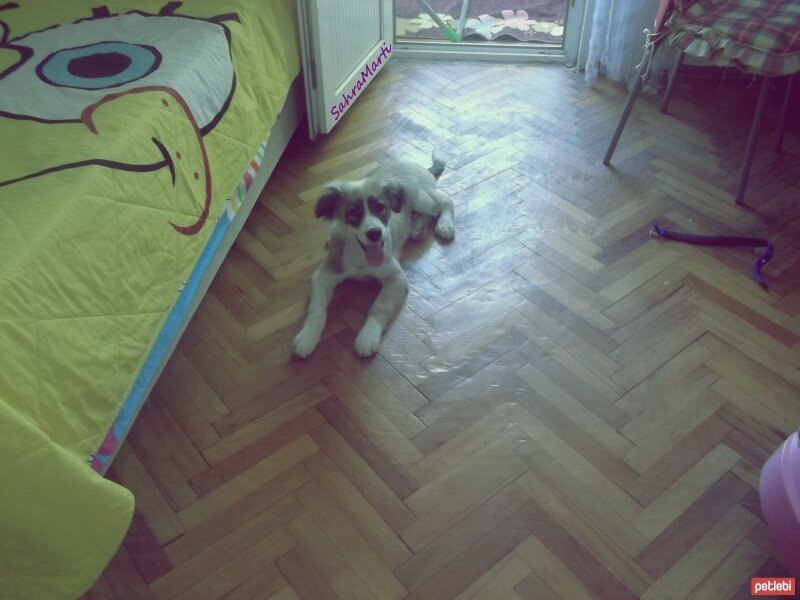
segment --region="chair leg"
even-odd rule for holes
[[[667,86],[660,108],[660,112],[666,114],[669,102],[673,92],[675,82],[677,78],[678,72],[685,56],[684,52],[679,49],[675,61],[670,74]]]
[[[787,85],[781,109],[778,132],[778,137],[775,148],[777,152],[781,152],[785,135],[787,118],[791,95],[793,89],[794,79],[796,74],[791,74],[787,80]]]
[[[754,157],[758,139],[767,102],[768,93],[771,81],[769,77],[764,75],[757,104],[755,114],[750,133],[741,174],[736,193],[736,204],[739,205],[743,204],[744,195],[749,177],[750,170]]]
[[[609,166],[612,157],[621,136],[623,130],[632,110],[634,104],[640,92],[643,85],[643,77],[648,61],[644,60],[638,70],[634,85],[627,99],[623,112],[617,125],[616,129],[603,160],[604,165]]]

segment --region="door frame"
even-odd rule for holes
[[[317,3],[324,0],[298,0],[297,6],[307,109],[308,138],[313,140],[332,131],[339,119],[352,105],[377,72],[381,70],[392,54],[396,30],[394,20],[394,0],[379,0],[379,25],[380,29],[379,42],[372,49],[353,69],[347,78],[332,90],[330,80],[325,78],[325,65],[322,44],[317,34],[320,29],[320,17]],[[346,99],[346,105],[334,114],[335,105],[326,111],[328,104],[332,99],[338,101],[344,89]],[[335,118],[331,123],[330,114]],[[352,86],[352,93],[347,92]]]

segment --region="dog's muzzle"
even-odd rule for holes
[[[373,267],[379,267],[385,262],[384,242],[382,241],[370,244],[364,244],[356,235],[356,239],[364,252],[368,264]]]

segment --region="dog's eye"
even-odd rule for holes
[[[352,210],[347,212],[347,215],[346,215],[348,219],[354,220],[358,219],[359,216],[358,211]]]
[[[377,207],[378,212],[385,212],[387,208],[386,205],[382,204],[378,204]]]

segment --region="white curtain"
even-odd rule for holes
[[[591,29],[587,32],[589,38],[585,74],[587,83],[593,84],[600,75],[615,81],[630,82],[634,80],[637,68],[643,57],[646,38],[642,31],[646,28],[652,30],[659,0],[595,0],[593,13],[590,22],[586,24]],[[656,59],[651,66],[651,74],[656,73],[663,61],[665,47],[656,52]]]

